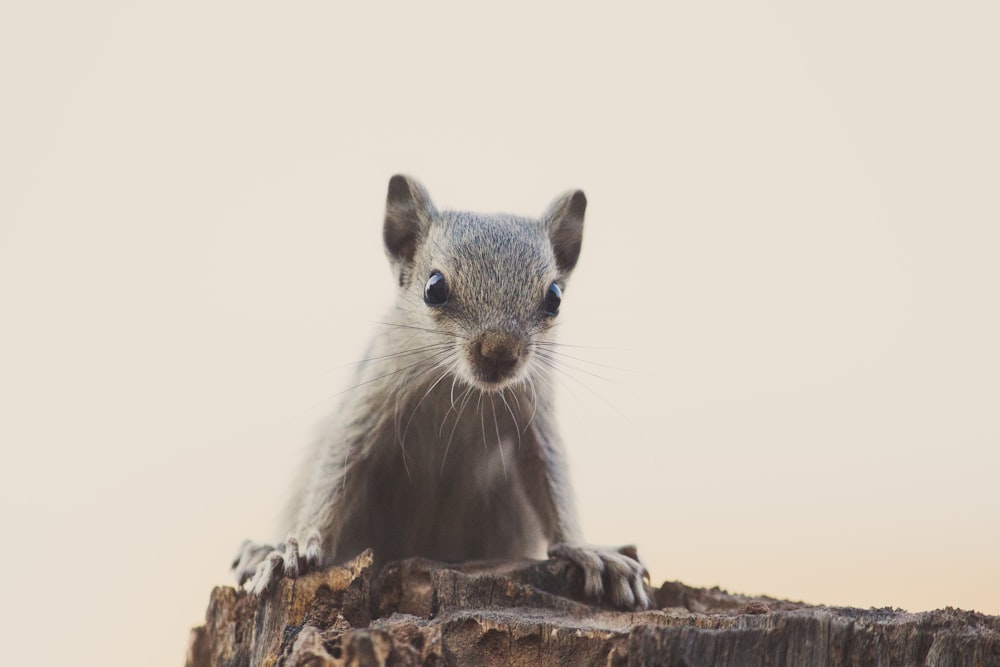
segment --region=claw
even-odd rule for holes
[[[562,543],[551,546],[548,553],[550,557],[566,559],[579,567],[584,574],[584,591],[587,597],[599,603],[606,592],[611,604],[622,609],[647,609],[652,605],[644,583],[649,579],[648,569],[638,560],[637,551],[634,546],[623,547],[615,551],[580,547]]]

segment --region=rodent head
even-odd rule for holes
[[[413,179],[398,174],[390,179],[383,233],[387,255],[401,287],[399,304],[416,339],[427,345],[441,343],[456,354],[442,354],[441,365],[453,364],[451,370],[468,384],[485,391],[497,391],[524,380],[530,372],[538,344],[545,342],[558,314],[562,293],[580,254],[586,199],[582,191],[571,191],[556,200],[539,220],[507,215],[483,215],[465,212],[437,211],[425,189]]]

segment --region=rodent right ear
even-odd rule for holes
[[[582,190],[574,190],[566,193],[552,204],[542,219],[547,228],[559,270],[565,275],[569,274],[576,265],[581,250],[585,211],[588,202]]]
[[[406,176],[396,174],[389,181],[383,234],[386,251],[394,265],[398,263],[404,271],[407,266],[412,263],[416,250],[436,214],[436,210],[425,188],[416,180]]]

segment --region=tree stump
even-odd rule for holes
[[[623,612],[583,602],[581,574],[571,565],[560,560],[446,564],[416,558],[389,564],[373,577],[370,550],[347,565],[283,581],[260,599],[230,587],[216,587],[211,595],[204,625],[192,630],[187,667],[282,667],[488,665],[640,665],[737,667],[755,665],[799,667],[875,666],[1000,667],[1000,618],[951,608],[917,614],[891,609],[830,608],[761,597],[735,596],[717,588],[700,589],[669,581],[654,592],[659,610]]]

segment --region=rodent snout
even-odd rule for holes
[[[523,352],[523,343],[517,336],[505,333],[491,332],[482,335],[471,344],[471,352],[473,365],[483,381],[491,383],[498,382],[510,376],[517,367]]]

